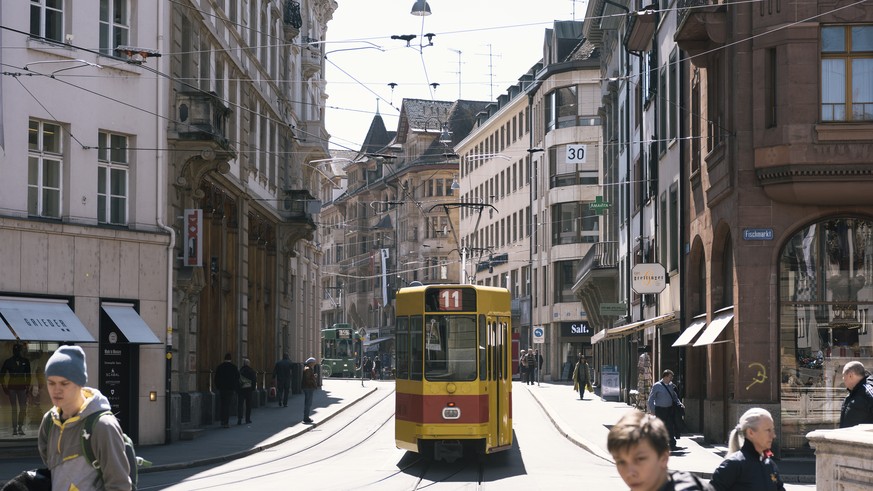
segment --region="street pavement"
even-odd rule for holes
[[[289,400],[289,407],[280,408],[273,402],[252,412],[252,424],[235,425],[235,418],[231,416],[231,427],[225,430],[218,423],[207,427],[193,440],[175,441],[168,445],[137,446],[137,454],[153,463],[150,468],[141,469],[142,473],[165,471],[220,464],[265,450],[309,431],[380,389],[392,388],[393,381],[362,381],[353,379],[329,379],[324,382],[324,390],[316,391],[312,414],[313,424],[302,423],[303,395],[293,395]],[[623,403],[604,401],[594,394],[588,393],[585,400],[580,400],[572,385],[552,382],[530,385],[515,382],[512,390],[529,392],[561,434],[577,445],[605,460],[613,462],[606,448],[607,431],[623,414],[636,410]],[[669,465],[671,469],[689,471],[707,479],[723,459],[727,447],[705,444],[701,435],[684,435],[678,444],[686,449],[671,455]],[[28,448],[0,449],[5,454],[0,461],[0,482],[5,482],[23,470],[41,467],[41,462],[35,450],[36,440],[30,440]],[[797,460],[783,460],[778,463],[786,483],[815,483],[815,459],[809,458]]]

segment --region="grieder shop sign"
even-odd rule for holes
[[[664,267],[658,263],[645,263],[637,264],[632,270],[632,287],[635,292],[639,294],[654,294],[662,292],[666,285],[666,272]]]

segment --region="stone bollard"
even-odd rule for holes
[[[873,423],[846,428],[830,430],[816,430],[807,434],[807,439],[816,452],[816,488],[826,490],[836,489],[849,490],[870,489],[870,484],[873,480],[873,461],[870,457],[873,453]]]

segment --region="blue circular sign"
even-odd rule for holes
[[[534,331],[534,336],[537,337],[543,337],[544,335],[544,330],[541,328],[535,328]]]

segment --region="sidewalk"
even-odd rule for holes
[[[570,383],[550,382],[543,382],[539,385],[526,385],[516,381],[512,391],[528,391],[542,408],[559,431],[576,444],[602,459],[613,462],[606,445],[609,428],[625,414],[637,410],[622,402],[605,401],[595,394],[587,393],[584,401],[580,399]],[[702,435],[683,435],[677,444],[685,449],[671,454],[669,464],[670,469],[687,471],[708,479],[724,458],[727,451],[726,445],[721,446],[704,443]],[[784,481],[788,483],[800,483],[811,484],[815,482],[815,458],[806,459],[784,459],[777,462]]]
[[[206,427],[196,439],[185,441],[174,441],[168,445],[136,446],[137,455],[153,462],[152,467],[140,469],[141,473],[157,472],[226,462],[259,452],[284,442],[310,430],[373,393],[378,385],[390,383],[393,388],[393,381],[382,382],[365,380],[363,388],[360,379],[328,379],[323,382],[323,389],[314,394],[312,417],[314,424],[302,424],[303,394],[289,396],[288,407],[277,407],[275,401],[252,411],[252,424],[237,426],[235,417],[231,416],[231,427],[225,430],[217,423]],[[24,470],[41,467],[42,463],[36,450],[36,440],[32,439],[27,444],[33,456],[0,459],[0,483],[5,482]]]

